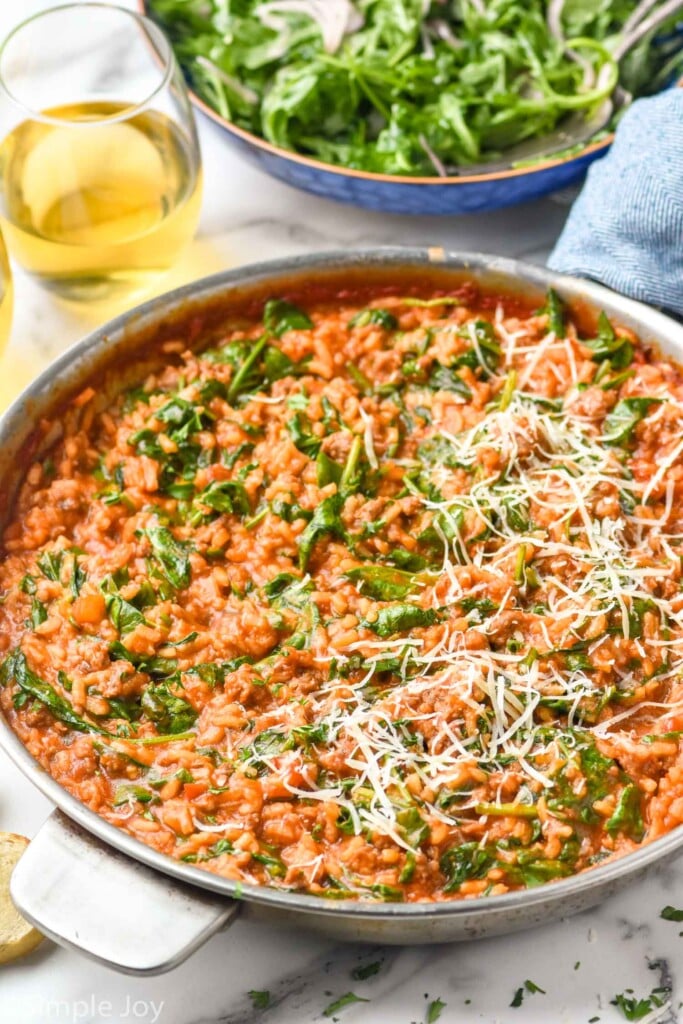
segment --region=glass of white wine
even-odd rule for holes
[[[56,293],[71,300],[97,300],[146,289],[153,278],[170,267],[196,230],[201,196],[201,165],[195,125],[185,85],[167,38],[152,21],[129,10],[100,3],[72,3],[37,14],[14,29],[0,49],[0,215],[10,251],[23,267]]]
[[[13,304],[13,286],[11,272],[5,244],[1,234],[0,237],[0,356],[9,339],[12,320]]]

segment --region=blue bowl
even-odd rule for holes
[[[253,164],[277,179],[302,190],[344,203],[385,212],[425,215],[457,214],[492,210],[539,198],[579,181],[593,161],[605,154],[613,139],[613,134],[586,146],[575,156],[564,158],[552,158],[529,167],[504,169],[470,176],[466,174],[444,177],[400,177],[339,167],[280,148],[226,120],[190,90],[190,97],[194,106],[222,128],[235,148]]]
[[[250,162],[270,175],[301,190],[344,203],[385,212],[421,215],[438,215],[488,211],[536,199],[575,183],[581,179],[592,162],[605,154],[613,139],[613,134],[586,146],[576,155],[565,158],[552,158],[529,167],[505,169],[484,173],[443,177],[400,177],[339,167],[280,148],[226,120],[191,90],[190,98],[194,106],[222,128],[231,144]]]
[[[530,166],[500,169],[474,175],[461,174],[447,177],[401,177],[338,167],[276,146],[228,121],[207,104],[199,95],[190,90],[189,95],[194,107],[221,127],[232,144],[250,162],[273,177],[304,191],[351,205],[385,212],[421,215],[438,215],[488,211],[536,199],[580,181],[593,161],[604,155],[613,141],[613,133],[598,142],[587,143],[581,151],[569,157],[553,157]],[[140,12],[148,14],[146,0],[138,0]]]

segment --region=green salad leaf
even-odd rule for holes
[[[340,166],[392,175],[436,176],[499,155],[516,144],[554,131],[568,111],[590,111],[615,88],[618,71],[607,44],[622,28],[638,0],[568,0],[560,7],[558,27],[549,15],[547,0],[490,0],[486,4],[449,0],[356,0],[348,6],[346,26],[336,27],[336,4],[278,4],[262,0],[148,0],[149,12],[169,35],[190,86],[224,118],[278,146]],[[665,25],[655,47],[648,37],[630,54],[621,71],[622,84],[634,94],[656,90],[676,75],[676,40],[668,40]]]

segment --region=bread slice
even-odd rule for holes
[[[8,962],[29,953],[43,940],[43,936],[22,918],[12,903],[9,890],[10,877],[14,867],[29,843],[25,837],[12,833],[0,832],[0,964]]]

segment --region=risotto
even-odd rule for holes
[[[296,303],[273,297],[257,318],[239,317],[197,353],[186,342],[166,343],[162,368],[103,408],[93,387],[78,395],[43,435],[60,437],[27,472],[2,543],[0,571],[0,705],[11,726],[38,762],[69,792],[110,822],[164,854],[228,878],[331,898],[410,902],[488,896],[564,878],[632,850],[683,824],[683,547],[683,372],[605,316],[582,331],[552,291],[540,311],[468,284],[450,292],[341,294]]]

